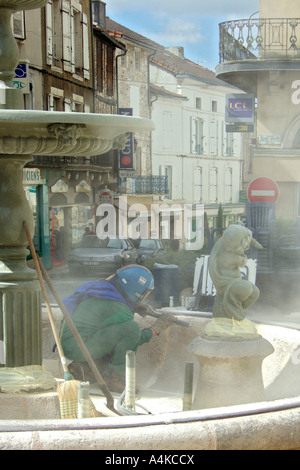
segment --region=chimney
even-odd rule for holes
[[[92,8],[93,24],[95,24],[99,27],[103,29],[106,29],[106,3],[100,0],[92,0]]]
[[[170,47],[166,47],[165,49],[177,56],[181,58],[182,60],[184,57],[184,47],[180,46],[172,46]]]

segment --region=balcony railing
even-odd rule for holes
[[[137,176],[135,177],[127,177],[119,179],[119,190],[120,194],[129,194],[152,195],[168,195],[169,192],[168,187],[168,176]]]
[[[219,24],[220,44],[219,52],[220,58],[220,63],[230,61],[242,60],[269,59],[275,58],[300,59],[300,18],[294,18],[290,19],[286,18],[266,18],[256,19],[251,19],[234,20],[225,22]]]

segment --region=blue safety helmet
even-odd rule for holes
[[[121,268],[116,271],[116,275],[115,279],[116,285],[121,292],[125,298],[134,303],[138,303],[144,300],[147,296],[154,288],[154,280],[152,275],[150,271],[146,268],[142,266],[138,265],[128,265],[128,266]]]

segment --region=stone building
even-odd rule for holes
[[[122,51],[125,47],[99,29],[101,20],[100,7],[103,2],[84,0],[49,0],[44,8],[16,13],[13,20],[14,32],[18,42],[20,57],[20,65],[16,71],[15,86],[23,89],[24,98],[24,108],[50,111],[117,113],[117,97],[115,52],[119,47]],[[36,226],[34,240],[37,251],[44,259],[45,267],[59,266],[65,263],[71,246],[80,240],[87,224],[95,229],[95,212],[101,190],[109,183],[116,186],[118,181],[115,165],[116,157],[114,151],[104,155],[92,157],[34,157],[34,161],[26,166],[24,173],[24,188],[35,216]]]
[[[282,2],[278,0],[260,0],[259,12],[247,20],[228,21],[220,24],[220,63],[216,69],[217,77],[239,87],[247,93],[253,93],[256,98],[256,134],[251,150],[251,158],[245,172],[245,184],[258,177],[264,176],[273,179],[279,187],[279,196],[275,206],[276,218],[295,220],[300,214],[300,131],[299,98],[300,78],[299,74],[300,56],[300,6],[298,1]]]

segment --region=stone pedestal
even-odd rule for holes
[[[192,409],[200,409],[251,403],[264,400],[264,387],[262,377],[262,363],[263,359],[274,352],[273,346],[266,340],[258,335],[252,338],[226,337],[213,337],[204,335],[194,339],[188,348],[198,359],[200,366],[198,382],[193,402]]]

